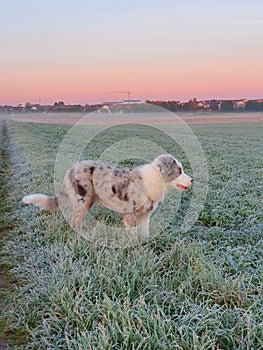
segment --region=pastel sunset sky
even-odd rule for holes
[[[130,90],[132,99],[172,99],[184,101],[195,96],[199,99],[218,98],[263,98],[263,0],[257,0],[89,0],[0,0],[0,105],[10,104],[15,105],[28,101],[36,104],[40,98],[43,105],[62,100],[66,103],[79,103],[83,104],[122,99],[126,96],[110,93],[115,91]]]

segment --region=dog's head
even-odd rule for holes
[[[164,184],[167,189],[172,188],[176,188],[180,190],[187,190],[192,184],[193,186],[194,181],[191,177],[184,173],[181,163],[175,158],[171,155],[161,155],[155,158],[152,164],[157,170],[160,174],[164,183]]]

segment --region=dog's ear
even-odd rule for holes
[[[156,170],[160,173],[162,173],[163,167],[163,166],[162,162],[159,158],[158,156],[157,158],[155,158],[152,164],[153,164]]]
[[[154,166],[161,176],[164,182],[170,182],[172,181],[181,174],[181,168],[179,165],[179,163],[173,156],[169,155],[164,155],[156,158],[154,162]]]
[[[163,168],[163,166],[161,162],[160,162],[156,164],[156,167],[160,174],[161,172],[162,174]]]
[[[161,175],[164,172],[165,168],[167,165],[165,157],[167,156],[160,156],[156,158],[155,159],[153,163],[155,167]]]

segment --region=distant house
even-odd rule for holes
[[[208,105],[204,102],[200,101],[197,103],[197,107],[203,109],[209,108],[208,107]]]
[[[25,108],[26,104],[27,103],[21,103],[16,107],[21,108]]]
[[[213,110],[218,110],[220,108],[221,100],[211,99],[213,100],[207,100],[203,101],[207,106],[209,108]]]
[[[40,106],[39,104],[33,104],[29,102],[25,102],[27,103],[22,103],[18,104],[18,106],[16,108],[17,111],[31,111],[35,112],[38,111],[38,110]]]
[[[233,108],[236,109],[245,109],[246,103],[249,101],[246,99],[243,99],[239,100],[235,100],[231,101],[233,102]]]
[[[128,104],[134,103],[138,104],[142,103],[142,101],[138,99],[133,99],[135,100],[123,100],[119,103],[125,104],[130,103]]]
[[[105,104],[105,105],[102,106],[101,109],[98,110],[99,113],[104,112],[109,113],[107,114],[111,114],[111,111],[109,106]]]
[[[142,101],[138,99],[133,99],[135,100],[129,100],[113,101],[103,102],[103,105],[112,106],[112,105],[127,104],[139,104],[143,103]]]

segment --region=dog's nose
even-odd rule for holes
[[[191,181],[192,185],[194,182],[194,180],[192,178]]]

